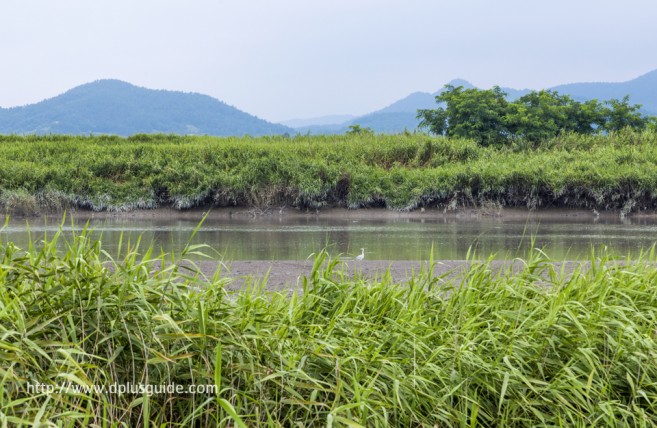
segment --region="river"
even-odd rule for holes
[[[331,255],[356,256],[364,247],[367,260],[419,260],[428,258],[433,245],[435,259],[452,260],[464,259],[469,251],[475,250],[478,258],[508,259],[523,255],[532,245],[542,249],[554,259],[587,259],[591,249],[606,245],[614,255],[636,254],[654,244],[657,238],[657,217],[623,218],[617,215],[594,216],[590,213],[543,215],[460,216],[435,213],[400,215],[391,214],[369,216],[365,213],[338,215],[306,215],[228,216],[224,215],[208,216],[190,243],[210,245],[212,249],[202,250],[215,258],[230,260],[302,260],[326,247]],[[142,236],[142,249],[151,243],[165,252],[180,252],[190,238],[202,215],[133,216],[129,214],[92,216],[86,212],[69,215],[63,224],[63,239],[70,240],[73,230],[79,231],[87,222],[95,239],[101,239],[104,250],[114,255],[122,238],[123,245]],[[3,240],[26,248],[30,234],[34,243],[53,236],[63,223],[60,215],[48,218],[11,219],[0,235]]]

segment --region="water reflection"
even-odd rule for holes
[[[543,248],[552,258],[569,259],[586,258],[592,246],[606,245],[617,255],[635,254],[654,244],[657,237],[657,220],[650,218],[591,217],[521,218],[460,218],[453,216],[435,216],[375,219],[331,218],[311,215],[291,218],[283,216],[260,217],[208,218],[193,239],[194,244],[203,243],[212,246],[222,258],[233,260],[303,259],[325,247],[334,255],[340,254],[355,256],[364,246],[367,259],[400,260],[426,259],[433,244],[436,259],[463,259],[471,248],[484,258],[492,254],[496,258],[511,258],[522,255],[530,246],[533,238],[535,247]],[[198,223],[197,219],[114,217],[88,220],[94,237],[101,237],[105,249],[111,254],[116,253],[121,233],[124,242],[135,241],[140,234],[145,245],[152,243],[166,252],[179,252],[188,241]],[[12,219],[0,235],[4,242],[11,241],[24,248],[28,241],[28,232],[37,240],[54,235],[60,225],[60,219],[29,219],[29,229],[25,220]],[[72,229],[82,229],[83,221],[73,226],[68,221],[64,227],[64,237],[70,239]]]

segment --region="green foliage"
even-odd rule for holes
[[[348,125],[348,131],[347,129],[346,134],[351,135],[364,135],[362,134],[370,135],[374,134],[374,132],[371,128],[367,127],[363,128],[358,124]]]
[[[534,251],[505,271],[474,259],[463,273],[450,278],[435,278],[431,267],[414,275],[407,284],[395,284],[386,272],[379,281],[348,277],[324,251],[316,257],[311,274],[302,279],[303,292],[266,292],[264,283],[251,283],[238,292],[227,291],[230,280],[219,271],[209,278],[183,256],[152,256],[153,249],[127,243],[109,260],[101,244],[84,231],[62,247],[59,234],[23,250],[10,243],[0,243],[0,422],[5,426],[128,426],[132,427],[247,426],[372,426],[475,426],[652,426],[657,424],[657,289],[654,285],[657,262],[654,251],[622,264],[611,261],[606,254],[591,254],[590,263],[567,272],[558,269],[543,252]],[[216,385],[212,393],[115,394],[94,389],[130,383],[148,385]],[[52,392],[29,392],[37,383],[54,387]],[[201,252],[202,248],[188,247],[184,253]]]
[[[419,110],[417,118],[421,119],[420,126],[437,135],[453,136],[474,139],[484,146],[501,145],[516,140],[535,143],[554,138],[561,133],[575,133],[588,135],[603,131],[608,132],[619,131],[626,128],[639,131],[645,129],[654,119],[643,117],[639,111],[641,105],[630,105],[628,95],[620,101],[613,99],[606,102],[607,107],[596,100],[580,103],[565,95],[560,95],[554,91],[545,90],[531,92],[512,102],[506,102],[506,94],[497,87],[489,90],[469,89],[447,85],[442,93],[435,98],[438,103],[445,102],[447,107]]]
[[[530,93],[521,97],[516,101],[510,104],[510,108],[505,118],[508,132],[514,138],[535,142],[547,140],[556,136],[562,132],[575,132],[585,134],[592,134],[603,122],[604,113],[597,101],[592,101],[582,104],[575,102],[568,96],[562,96],[552,91],[541,91]]]
[[[606,111],[607,115],[605,123],[601,126],[607,131],[618,131],[625,128],[640,129],[644,129],[650,119],[643,117],[639,111],[641,107],[640,105],[629,105],[629,96],[625,96],[621,101],[613,99],[607,102],[607,103],[611,108]]]
[[[428,127],[433,134],[473,139],[478,140],[483,146],[497,145],[505,140],[507,131],[504,125],[504,118],[507,113],[508,105],[504,94],[498,86],[490,90],[466,89],[447,85],[442,93],[436,97],[436,102],[447,102],[447,109],[425,110],[420,110],[417,118],[421,118],[420,127]]]
[[[0,136],[0,210],[20,214],[75,208],[118,211],[166,206],[184,209],[201,206],[292,206],[302,210],[333,206],[356,208],[372,206],[409,210],[424,206],[479,206],[490,202],[503,206],[550,206],[630,210],[657,208],[657,137],[654,131],[637,132],[625,130],[604,135],[566,134],[536,143],[514,140],[512,147],[483,147],[470,139],[436,137],[423,134],[286,137],[237,138],[193,137],[170,135],[138,135],[127,139],[115,137],[27,136]]]

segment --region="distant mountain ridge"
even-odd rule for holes
[[[0,134],[44,134],[53,133],[85,135],[94,134],[114,134],[126,136],[141,133],[165,133],[227,136],[284,134],[294,132],[291,128],[265,121],[235,108],[207,95],[164,90],[156,90],[139,87],[119,80],[105,79],[81,85],[55,97],[22,107],[0,108]]]
[[[630,102],[633,104],[641,104],[643,111],[649,114],[657,115],[657,69],[631,80],[624,82],[615,82],[605,83],[601,82],[579,83],[574,83],[561,85],[551,88],[562,94],[566,94],[570,95],[577,100],[587,100],[595,98],[602,100],[607,100],[612,98],[621,99],[626,95],[630,95]]]
[[[371,128],[378,132],[394,133],[417,129],[417,109],[436,108],[435,97],[442,92],[442,88],[433,93],[415,92],[383,108],[362,116],[334,115],[311,119],[294,119],[281,124],[272,123],[251,115],[214,98],[203,94],[142,88],[119,80],[105,79],[78,86],[60,95],[26,106],[0,109],[0,134],[45,134],[52,133],[86,135],[93,134],[113,134],[126,136],[141,133],[164,133],[226,136],[292,134],[298,133],[325,134],[344,133],[352,124]],[[642,104],[642,112],[657,116],[657,69],[626,82],[607,82],[573,83],[547,88],[570,96],[579,101],[594,99],[604,101],[613,98],[620,99],[629,94],[631,104]],[[500,88],[513,100],[531,91],[527,89]],[[471,83],[457,78],[449,83],[454,86],[474,87]]]
[[[319,117],[304,119],[292,119],[281,122],[281,124],[292,128],[298,128],[310,125],[328,126],[342,123],[358,117],[354,115],[329,115]]]
[[[307,125],[294,129],[298,132],[307,133],[344,133],[350,125],[358,125],[371,128],[377,132],[394,133],[406,130],[412,131],[417,128],[418,122],[416,117],[418,109],[429,109],[438,107],[434,98],[441,93],[443,88],[433,93],[421,92],[415,92],[377,111],[329,127],[324,126]],[[630,95],[630,104],[642,104],[642,111],[646,114],[657,115],[657,69],[626,82],[618,82],[606,83],[602,82],[565,84],[546,89],[554,90],[563,95],[570,95],[574,100],[583,101],[594,99],[605,101],[613,98],[621,99],[626,95]],[[509,99],[514,100],[530,92],[530,89],[518,89],[501,87],[508,95]],[[460,79],[450,81],[449,85],[475,88],[470,82]]]

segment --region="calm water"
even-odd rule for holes
[[[552,258],[571,259],[586,258],[592,246],[607,245],[613,253],[620,255],[633,254],[654,244],[657,239],[657,221],[653,219],[632,219],[608,218],[595,220],[587,217],[574,219],[558,219],[446,218],[439,216],[421,218],[398,218],[375,220],[344,218],[327,218],[312,215],[293,218],[277,217],[207,219],[191,242],[209,244],[218,252],[215,256],[230,260],[303,259],[327,246],[331,255],[339,254],[356,256],[364,246],[367,259],[399,260],[427,259],[433,244],[436,259],[463,259],[472,246],[482,258],[494,253],[496,258],[513,258],[527,250],[533,236],[536,247],[543,248]],[[129,239],[134,242],[141,234],[143,244],[153,243],[166,252],[179,252],[187,242],[199,221],[195,219],[155,218],[151,219],[118,217],[103,219],[91,219],[89,224],[95,237],[100,237],[104,249],[115,255],[121,234],[125,243]],[[25,220],[12,219],[0,234],[3,242],[12,241],[25,248],[28,241],[28,227]],[[51,236],[59,229],[61,219],[51,220],[36,218],[29,220],[29,232],[35,241]],[[70,238],[72,229],[79,230],[87,218],[72,227],[69,220],[64,227],[64,237]]]

